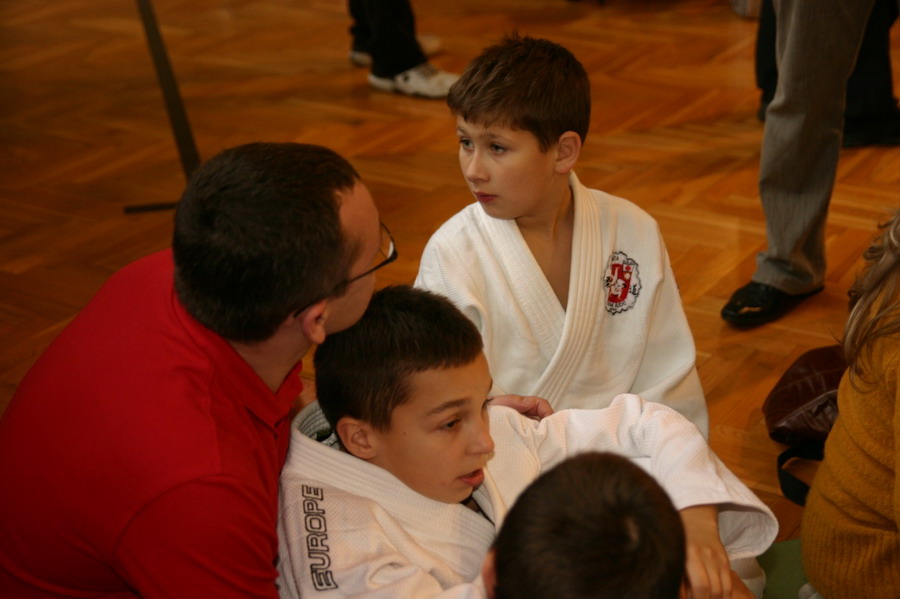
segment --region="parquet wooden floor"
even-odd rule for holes
[[[415,3],[420,31],[440,34],[446,50],[433,61],[445,69],[458,71],[487,44],[512,29],[564,43],[580,58],[591,75],[594,95],[593,123],[578,171],[583,182],[634,201],[659,219],[699,350],[699,371],[708,397],[714,450],[779,514],[783,538],[796,537],[799,510],[778,495],[773,463],[780,446],[767,439],[760,409],[763,398],[787,365],[804,350],[829,343],[840,333],[846,313],[846,291],[878,222],[900,202],[900,149],[866,148],[843,151],[827,231],[829,269],[827,290],[781,321],[752,331],[735,331],[717,316],[729,294],[751,276],[755,254],[765,247],[764,220],[756,191],[762,125],[757,120],[753,65],[756,22],[736,17],[725,0],[582,0],[463,0]],[[177,201],[184,181],[134,3],[117,0],[4,0],[0,5],[0,345],[0,411],[35,358],[112,272],[134,259],[169,245],[171,211],[123,215],[125,205]],[[380,273],[379,284],[412,281],[424,243],[438,225],[470,201],[457,167],[454,127],[444,103],[379,93],[368,88],[364,71],[349,66],[346,3],[338,0],[157,0],[155,5],[201,154],[206,159],[225,147],[256,140],[309,142],[331,146],[351,159],[363,175],[399,244],[400,260]],[[900,42],[894,38],[895,66]]]

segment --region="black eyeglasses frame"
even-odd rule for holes
[[[334,287],[330,293],[306,305],[302,308],[294,312],[294,316],[297,316],[314,304],[328,297],[333,297],[339,295],[351,284],[369,275],[395,261],[398,257],[398,253],[395,241],[390,231],[384,223],[380,222],[381,229],[387,236],[390,242],[387,256],[380,262],[369,269],[338,284]]]

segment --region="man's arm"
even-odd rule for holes
[[[230,477],[207,477],[177,486],[146,504],[127,526],[115,549],[113,560],[117,570],[139,596],[145,599],[196,597],[277,599],[275,561],[278,548],[273,509],[268,499]]]

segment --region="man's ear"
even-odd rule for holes
[[[300,328],[303,335],[313,344],[321,344],[326,338],[325,323],[327,318],[329,302],[327,298],[314,303],[298,315],[290,317],[296,319],[296,323]]]
[[[344,448],[353,455],[364,460],[370,460],[378,455],[373,444],[373,428],[369,423],[347,416],[340,418],[336,426],[336,431]]]
[[[485,586],[488,599],[494,599],[496,592],[496,561],[495,548],[492,547],[484,558],[481,568],[481,573]]]
[[[568,174],[574,167],[580,155],[582,144],[581,136],[573,131],[565,131],[559,138],[556,150],[557,154],[555,166],[556,172],[560,174]]]

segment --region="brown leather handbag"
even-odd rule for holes
[[[791,446],[778,456],[778,474],[783,494],[796,503],[804,505],[809,486],[782,468],[791,458],[822,460],[824,443],[838,414],[837,401],[837,388],[847,366],[840,345],[833,345],[810,350],[801,355],[785,372],[766,398],[762,408],[769,435],[775,441]]]

